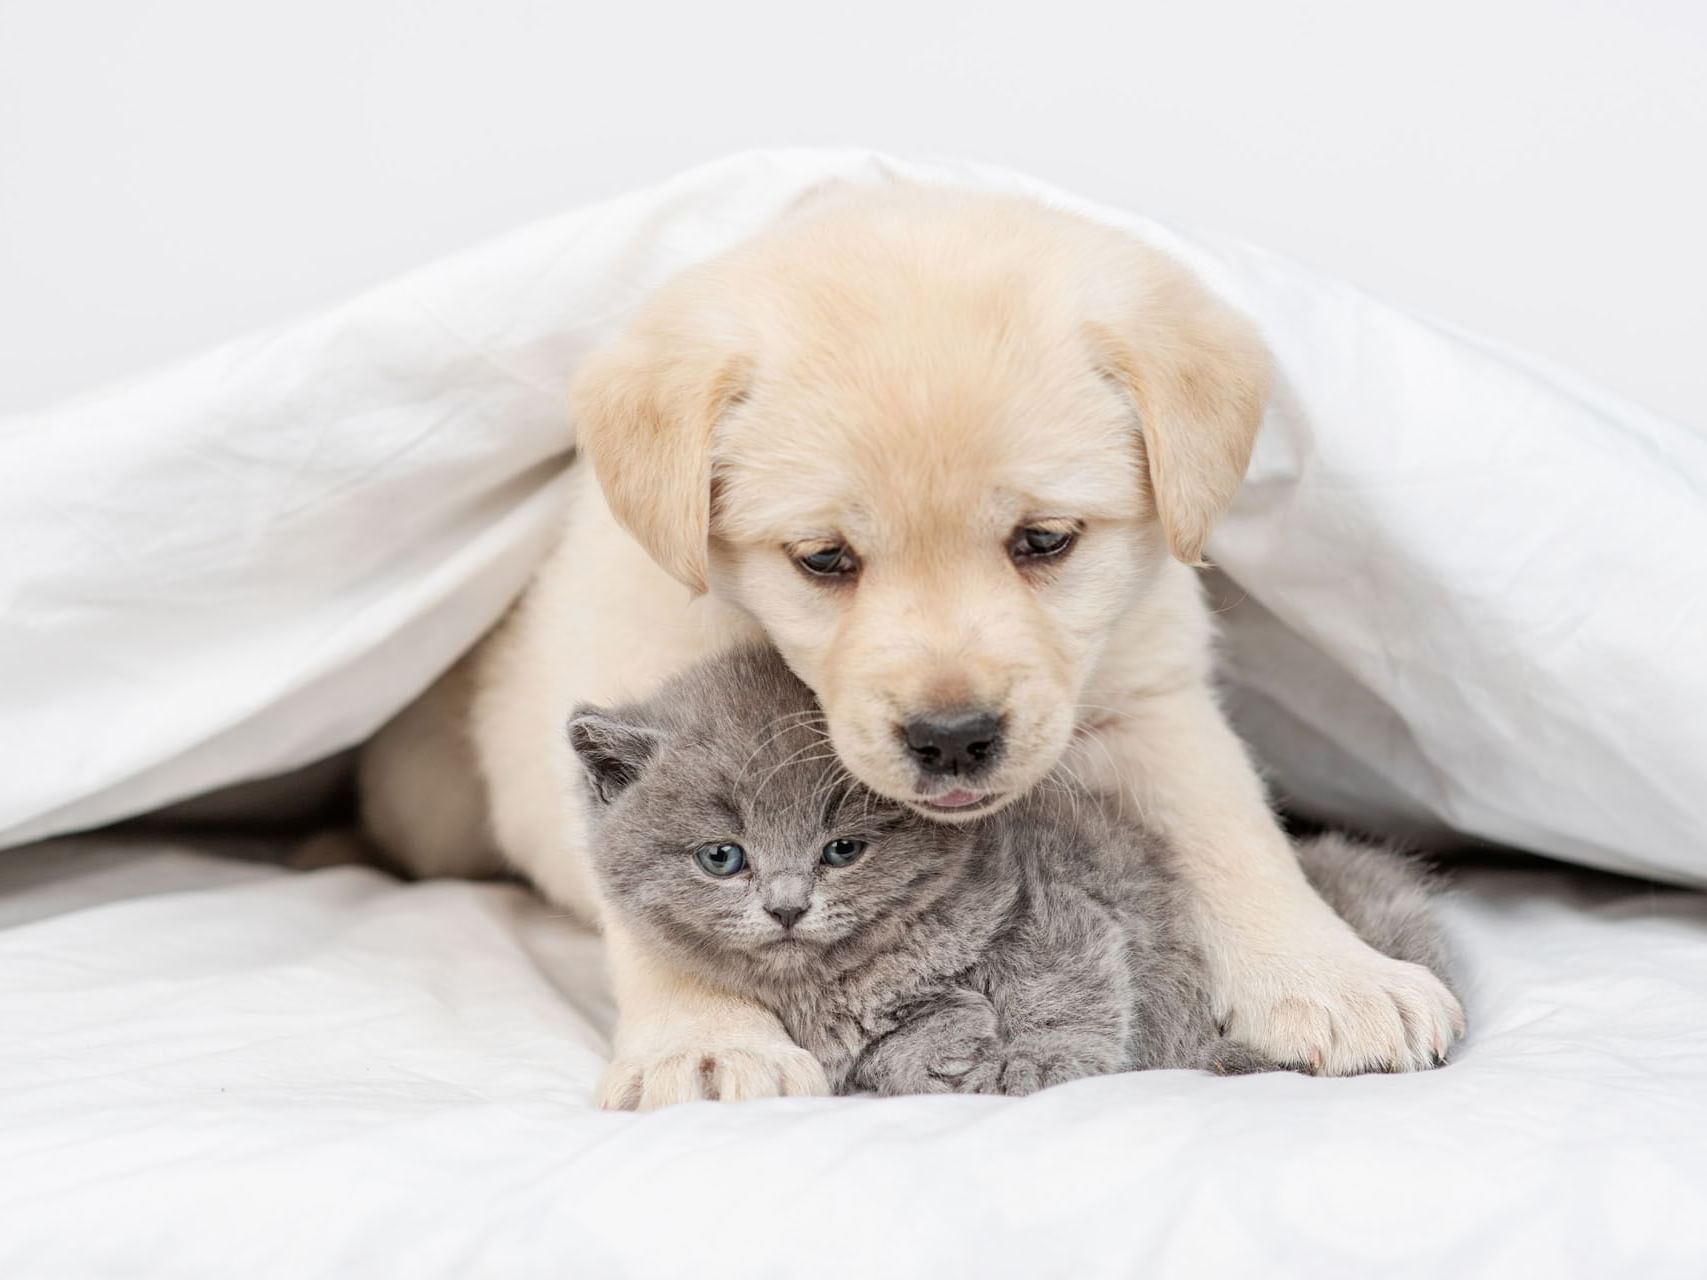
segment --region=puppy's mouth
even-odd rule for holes
[[[963,788],[956,788],[931,797],[916,797],[909,801],[912,807],[932,817],[962,819],[988,812],[1001,805],[1005,798],[1002,793],[984,792]]]

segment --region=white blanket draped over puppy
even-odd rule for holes
[[[576,362],[668,275],[757,231],[815,183],[905,177],[1022,191],[1120,226],[1178,255],[1259,324],[1279,359],[1280,385],[1243,491],[1212,541],[1238,719],[1282,789],[1313,813],[1379,830],[1465,835],[1617,870],[1707,885],[1699,812],[1707,787],[1707,437],[1253,249],[1194,239],[1015,177],[967,167],[919,167],[860,152],[739,156],[638,194],[567,214],[303,320],[144,379],[0,425],[0,726],[0,844],[102,824],[235,781],[276,774],[360,741],[489,628],[522,585],[561,517],[563,465],[574,443],[563,389]]]

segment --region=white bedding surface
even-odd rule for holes
[[[1173,1072],[1093,1079],[1026,1099],[801,1100],[697,1105],[639,1117],[590,1107],[611,1014],[595,943],[517,887],[446,882],[405,885],[357,868],[301,874],[211,855],[206,846],[156,837],[91,837],[9,852],[0,866],[0,1276],[405,1277],[884,1275],[1690,1276],[1707,1273],[1707,897],[1574,871],[1481,869],[1466,873],[1448,909],[1474,1032],[1455,1063],[1435,1074],[1330,1081],[1291,1076],[1227,1079]]]

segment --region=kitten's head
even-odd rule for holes
[[[579,706],[569,724],[569,739],[583,767],[593,812],[593,858],[607,897],[630,922],[695,962],[720,965],[725,982],[783,981],[842,971],[888,943],[946,890],[969,855],[971,832],[933,823],[859,785],[839,764],[812,694],[771,650],[746,649],[719,656],[674,679],[647,702],[611,710]]]

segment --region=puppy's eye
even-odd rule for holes
[[[1031,525],[1017,528],[1009,540],[1009,556],[1018,563],[1036,562],[1060,557],[1072,548],[1079,535],[1079,529],[1069,525]]]
[[[833,867],[845,867],[858,859],[868,846],[866,841],[853,838],[839,838],[828,843],[822,849],[822,861],[827,865]]]
[[[847,578],[858,572],[859,564],[851,549],[841,544],[829,544],[795,551],[795,561],[800,568],[812,576],[831,578]]]
[[[714,877],[723,878],[734,876],[744,869],[746,861],[744,848],[737,844],[725,842],[704,844],[695,850],[695,860],[702,869]]]

